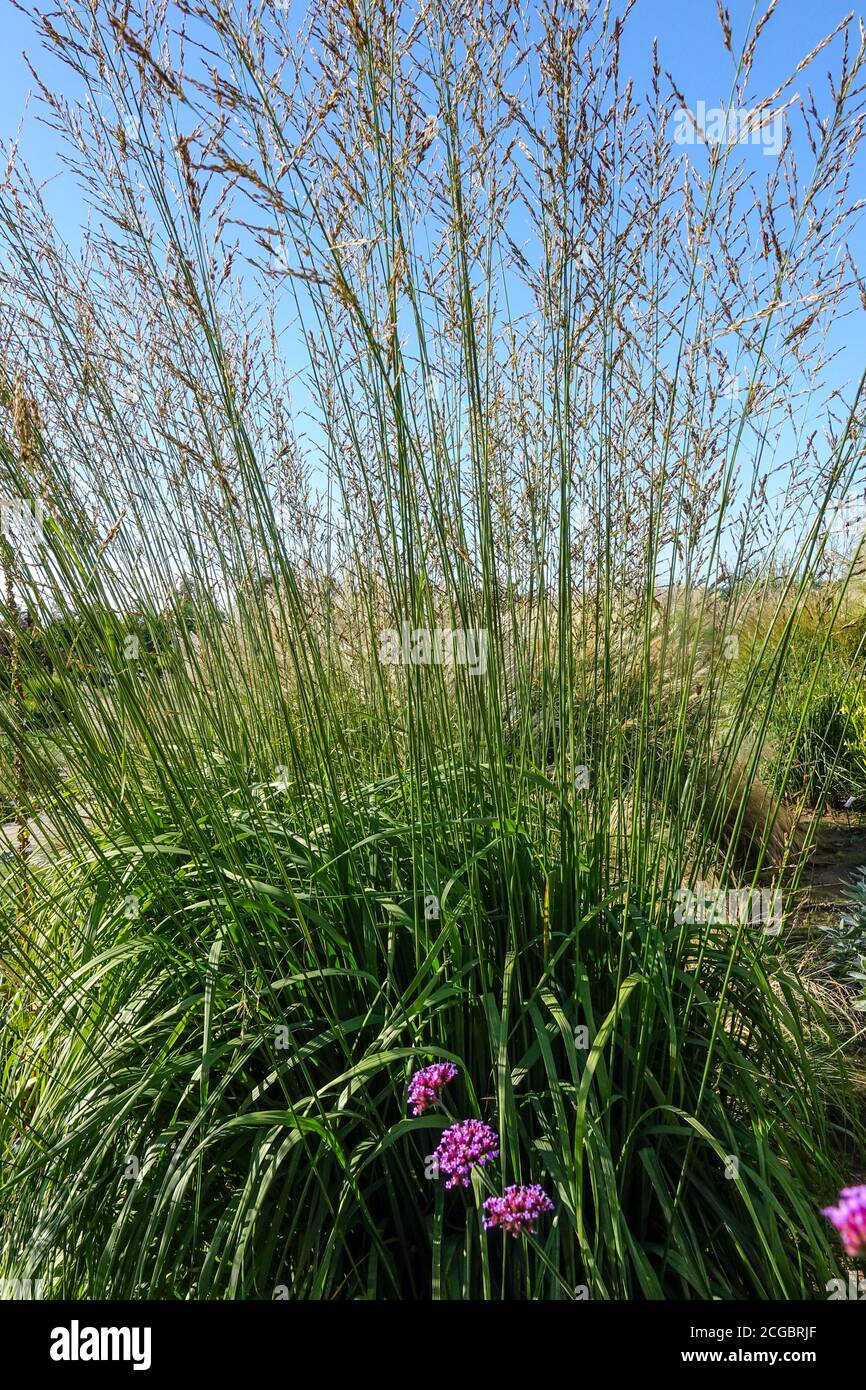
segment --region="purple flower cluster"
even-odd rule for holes
[[[440,1101],[442,1091],[446,1085],[456,1078],[458,1069],[452,1062],[434,1063],[418,1071],[411,1078],[408,1089],[408,1097],[413,1115],[420,1116],[427,1109],[435,1105]]]
[[[498,1135],[488,1124],[476,1119],[466,1119],[445,1130],[433,1155],[437,1172],[446,1175],[446,1188],[469,1187],[473,1168],[482,1167],[500,1157]],[[540,1186],[514,1185],[507,1187],[503,1196],[492,1196],[483,1203],[485,1231],[500,1227],[515,1237],[523,1232],[535,1233],[537,1222],[541,1216],[554,1210],[554,1204]],[[408,1099],[414,1116],[420,1116],[429,1108],[440,1103],[443,1090],[458,1075],[458,1068],[450,1061],[430,1065],[414,1073],[408,1085]]]
[[[485,1213],[484,1226],[486,1230],[501,1228],[515,1238],[523,1232],[536,1233],[536,1224],[541,1216],[554,1210],[554,1203],[538,1184],[528,1185],[512,1185],[507,1187],[503,1196],[489,1198],[483,1203]]]
[[[497,1158],[499,1154],[497,1134],[486,1124],[476,1119],[467,1119],[445,1130],[434,1155],[439,1171],[448,1175],[445,1188],[452,1188],[458,1185],[469,1187],[472,1167],[483,1165]]]
[[[845,1188],[840,1192],[839,1203],[836,1207],[823,1208],[823,1213],[840,1232],[845,1250],[851,1257],[866,1256],[866,1184],[857,1187]]]

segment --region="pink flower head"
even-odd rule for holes
[[[554,1210],[554,1204],[539,1184],[529,1185],[512,1185],[507,1187],[503,1196],[488,1198],[483,1205],[485,1214],[484,1229],[489,1230],[499,1227],[516,1238],[522,1232],[536,1233],[538,1219],[544,1214]]]
[[[851,1257],[866,1256],[866,1184],[857,1187],[845,1188],[840,1193],[839,1204],[835,1207],[828,1207],[822,1212],[840,1232],[845,1250]]]
[[[452,1062],[434,1063],[418,1071],[411,1078],[408,1089],[408,1097],[413,1115],[420,1116],[427,1109],[439,1103],[444,1086],[454,1080],[458,1073],[457,1067]]]
[[[470,1184],[472,1167],[486,1164],[499,1156],[498,1136],[487,1124],[475,1119],[467,1119],[444,1131],[433,1157],[437,1163],[439,1171],[448,1175],[445,1188],[452,1188],[458,1185],[466,1187]]]

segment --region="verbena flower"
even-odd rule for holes
[[[434,1063],[418,1071],[412,1076],[408,1088],[408,1098],[414,1116],[420,1116],[426,1109],[440,1102],[442,1091],[447,1084],[454,1080],[458,1073],[457,1067],[452,1062]]]
[[[842,1189],[838,1206],[823,1209],[823,1213],[832,1223],[840,1233],[845,1250],[851,1256],[866,1256],[866,1185]]]
[[[492,1196],[482,1204],[485,1213],[484,1226],[486,1230],[501,1228],[516,1238],[522,1232],[536,1233],[536,1224],[541,1216],[554,1210],[554,1203],[538,1184],[528,1185],[512,1185],[507,1187],[503,1196]]]
[[[469,1186],[472,1167],[485,1164],[499,1157],[498,1136],[487,1124],[475,1119],[468,1119],[451,1127],[444,1132],[434,1155],[439,1171],[448,1175],[445,1188],[452,1188],[458,1185]]]

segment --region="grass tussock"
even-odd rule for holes
[[[298,23],[272,7],[230,11],[210,0],[166,11],[63,1],[36,25],[69,69],[70,98],[42,87],[44,110],[95,213],[76,256],[65,246],[19,156],[10,159],[0,192],[0,318],[11,330],[0,364],[1,490],[40,505],[39,537],[4,539],[2,750],[12,848],[3,863],[0,1271],[69,1298],[764,1298],[820,1296],[840,1262],[821,1208],[863,1160],[863,1120],[838,1033],[791,944],[796,898],[824,806],[866,790],[861,690],[866,623],[858,543],[838,545],[838,509],[863,486],[863,381],[840,389],[830,369],[834,326],[866,305],[846,241],[860,207],[849,186],[861,139],[866,46],[852,24],[827,37],[780,88],[752,101],[764,22],[720,39],[730,52],[731,108],[786,105],[794,77],[833,56],[833,81],[785,115],[787,136],[754,180],[736,143],[687,157],[670,132],[684,98],[654,50],[646,91],[629,80],[621,55],[630,4],[520,7],[313,3]],[[499,1161],[447,1193],[429,1163],[444,1126],[472,1115],[499,1135]],[[482,1230],[482,1201],[509,1183],[542,1183],[556,1209],[518,1242]],[[725,893],[782,892],[778,926],[677,909],[702,884]],[[410,1116],[405,1086],[419,1066],[449,1059],[460,1069],[440,1108]]]

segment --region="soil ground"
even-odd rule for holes
[[[798,911],[810,916],[823,914],[832,917],[843,908],[846,889],[861,870],[866,870],[866,812],[827,811],[822,819],[815,836],[815,842],[804,868],[798,893]],[[802,822],[805,829],[809,824],[810,818],[807,814]]]

